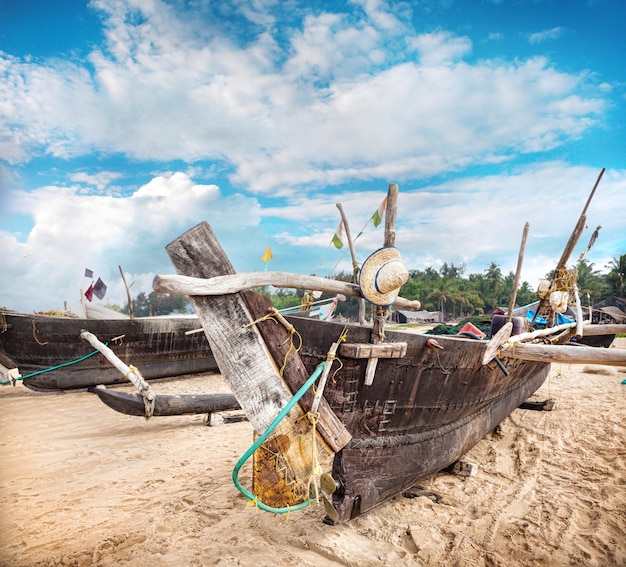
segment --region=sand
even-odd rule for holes
[[[158,417],[150,420],[119,414],[103,405],[94,394],[83,392],[41,395],[21,386],[0,388],[0,566],[270,566],[485,566],[578,565],[591,566],[626,565],[626,384],[626,372],[609,367],[588,367],[552,364],[550,378],[532,399],[556,398],[559,406],[552,412],[517,410],[465,457],[478,465],[477,475],[465,478],[441,472],[418,484],[428,494],[409,499],[401,495],[345,525],[323,525],[323,505],[278,517],[249,506],[231,482],[232,467],[252,442],[252,429],[246,421],[208,428],[201,416]],[[218,373],[153,383],[158,393],[225,392],[229,390]],[[240,479],[250,487],[250,472],[245,467]],[[626,339],[618,339],[621,347],[626,347]]]

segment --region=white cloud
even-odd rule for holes
[[[504,159],[512,152],[536,152],[552,149],[594,125],[604,111],[606,85],[594,92],[587,75],[558,72],[544,57],[512,62],[485,60],[471,65],[463,60],[472,49],[471,39],[443,31],[411,37],[381,1],[362,1],[365,16],[324,13],[306,15],[298,27],[282,29],[284,42],[278,39],[272,20],[248,15],[268,28],[241,45],[219,32],[217,22],[209,21],[207,32],[198,21],[185,19],[165,3],[94,2],[106,19],[107,46],[91,52],[89,64],[51,62],[35,63],[4,56],[0,98],[1,147],[7,160],[15,163],[44,152],[64,158],[96,151],[119,152],[139,160],[222,160],[234,168],[233,181],[259,193],[284,194],[299,185],[336,184],[352,179],[431,176],[461,165],[490,163]],[[394,49],[401,36],[419,55],[418,62]],[[255,14],[263,14],[267,5],[254,3]]]
[[[472,43],[470,39],[466,37],[459,37],[449,32],[439,32],[435,33],[423,34],[407,40],[409,47],[418,51],[421,63],[426,66],[437,66],[458,61],[471,52],[472,47]]]
[[[106,299],[122,304],[126,300],[117,268],[119,264],[136,278],[151,279],[158,270],[173,272],[163,248],[167,243],[198,222],[210,219],[212,226],[223,231],[225,238],[256,228],[260,222],[259,207],[256,200],[236,195],[224,198],[215,185],[195,184],[184,172],[155,177],[128,197],[89,194],[85,187],[43,187],[29,193],[12,193],[6,202],[10,213],[32,215],[35,224],[22,243],[9,233],[0,233],[0,273],[11,274],[11,290],[3,291],[13,299],[8,307],[29,310],[62,307],[64,301],[77,302],[84,268],[90,267],[111,286]],[[142,290],[148,293],[152,291],[149,287]]]
[[[410,269],[423,269],[428,266],[439,267],[445,262],[466,263],[469,272],[482,272],[493,261],[499,263],[504,274],[515,270],[524,223],[528,221],[530,225],[522,276],[534,288],[542,277],[555,266],[585,204],[600,171],[589,167],[573,166],[559,161],[521,168],[509,174],[463,178],[431,186],[400,185],[396,238],[396,243]],[[312,218],[326,220],[317,229],[299,233],[287,231],[276,237],[282,241],[311,251],[311,257],[329,244],[339,219],[334,203],[342,202],[353,235],[360,231],[380,202],[383,192],[351,192],[335,195],[332,203],[317,196],[300,197],[292,205],[264,211],[301,224]],[[626,171],[609,170],[605,173],[587,213],[587,227],[570,261],[576,260],[596,226],[602,225],[600,236],[586,258],[602,271],[608,259],[624,253],[626,242],[623,219],[626,214]],[[361,261],[382,244],[383,232],[370,226],[356,244],[357,255]],[[323,274],[332,267],[341,253],[326,253]],[[339,269],[351,270],[350,258],[346,255]]]
[[[543,30],[542,31],[530,34],[528,39],[529,43],[533,44],[537,44],[542,43],[546,41],[557,39],[565,33],[566,29],[562,27],[554,27],[554,28]]]
[[[122,174],[118,172],[102,171],[102,172],[90,174],[91,173],[82,172],[70,173],[68,177],[72,181],[76,183],[82,183],[96,188],[102,190],[106,188],[115,180],[120,178]]]

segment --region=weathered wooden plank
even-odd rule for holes
[[[339,347],[339,354],[347,358],[358,359],[373,358],[402,358],[406,355],[407,349],[407,342],[397,342],[395,343],[381,343],[377,344],[363,343],[342,343]]]
[[[254,321],[240,293],[210,297],[206,296],[191,296],[190,300],[199,318],[221,372],[248,417],[251,424],[257,433],[262,433],[291,398],[291,394],[282,381],[276,379],[277,369],[267,353],[262,337],[255,326],[243,327]],[[189,230],[165,248],[178,274],[199,278],[207,278],[234,273],[234,269],[208,224],[204,222]]]

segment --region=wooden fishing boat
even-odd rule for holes
[[[590,362],[625,365],[626,354],[613,350],[560,346],[578,328],[540,337],[551,344],[532,344],[533,332],[514,342],[510,320],[487,342],[464,336],[434,336],[384,330],[384,323],[390,302],[401,308],[420,306],[397,296],[403,279],[399,254],[393,247],[397,186],[390,185],[385,223],[385,246],[362,264],[359,285],[277,272],[236,274],[208,223],[199,224],[168,245],[167,250],[178,275],[156,276],[153,286],[156,292],[188,294],[201,322],[221,372],[255,430],[257,439],[233,469],[233,480],[238,489],[259,507],[270,512],[286,513],[312,504],[321,498],[325,506],[326,522],[343,523],[394,497],[427,476],[450,466],[533,394],[547,378],[551,361]],[[267,297],[250,290],[261,285],[310,289],[367,298],[377,309],[373,328],[279,315]],[[247,458],[253,458],[253,487],[244,488],[237,477]],[[603,351],[601,358],[588,350]]]
[[[217,370],[217,364],[205,337],[201,333],[185,334],[200,327],[198,319],[194,316],[111,319],[93,319],[20,313],[3,310],[0,314],[0,352],[4,355],[0,361],[5,371],[4,382],[17,375],[15,368],[19,369],[24,385],[36,391],[53,391],[86,388],[100,384],[108,385],[126,383],[126,378],[109,365],[102,355],[79,337],[81,330],[88,329],[106,341],[120,358],[140,367],[146,379],[164,378]]]

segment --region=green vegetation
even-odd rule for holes
[[[152,292],[146,296],[145,292],[140,292],[132,301],[133,313],[136,317],[164,315],[178,313],[184,314],[193,312],[191,307],[189,298],[186,296],[181,296],[166,294],[159,294]],[[129,313],[128,302],[121,311],[124,313]]]

